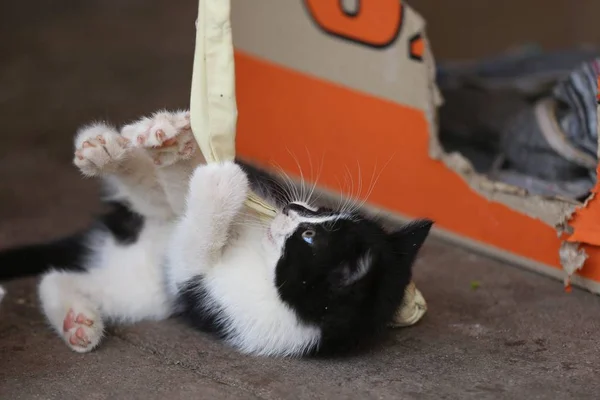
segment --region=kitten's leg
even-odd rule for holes
[[[100,256],[95,260],[91,257],[88,265],[89,269],[83,272],[52,271],[44,276],[39,287],[39,294],[43,310],[49,322],[70,348],[78,352],[88,352],[95,348],[103,337],[105,323],[132,323],[143,320],[161,320],[166,318],[172,313],[172,301],[165,289],[164,274],[161,263],[166,237],[152,235],[159,243],[155,243],[148,237],[134,249],[122,247],[109,241],[103,246],[97,249]]]
[[[249,185],[247,177],[241,168],[232,161],[219,164],[209,164],[197,168],[190,182],[190,186],[185,213],[172,234],[168,254],[168,275],[171,291],[175,294],[181,285],[196,276],[201,274],[209,268],[221,254],[223,249],[227,242],[232,222],[241,210],[247,197]]]
[[[155,164],[158,178],[173,210],[176,215],[182,214],[185,206],[185,196],[187,192],[190,178],[195,168],[200,164],[204,164],[205,160],[197,145],[191,130],[188,111],[171,112],[161,111],[123,128],[122,135],[130,140],[134,146],[145,149]]]
[[[104,334],[104,325],[97,308],[79,289],[82,285],[81,279],[86,273],[77,273],[58,271],[52,271],[43,277],[39,286],[39,294],[42,308],[48,320],[52,326],[59,334],[70,348],[78,352],[88,352],[98,345]]]
[[[77,134],[75,140],[75,152],[74,163],[84,175],[91,177],[98,176],[104,178],[111,188],[113,197],[120,199],[124,198],[131,202],[133,209],[144,215],[166,217],[173,216],[162,187],[158,180],[152,161],[144,151],[130,146],[130,140],[119,134],[114,128],[102,123],[98,123],[82,128]]]

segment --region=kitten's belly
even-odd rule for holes
[[[102,298],[102,302],[105,313],[122,322],[146,319],[161,319],[170,315],[172,300],[166,291],[164,275],[164,257],[168,241],[173,225],[148,221],[136,242],[129,245],[119,245],[111,240],[104,240],[95,253],[89,270],[97,294]],[[114,298],[114,302],[109,301]]]

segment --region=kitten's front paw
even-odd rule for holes
[[[101,339],[104,331],[102,320],[92,312],[88,310],[70,308],[65,317],[63,323],[63,336],[68,346],[76,352],[86,352],[90,351],[97,346]]]
[[[147,149],[155,164],[159,166],[169,166],[181,160],[188,160],[198,149],[198,147],[192,133],[189,118],[189,112],[172,112],[163,111],[155,113],[152,117],[147,117],[122,128],[121,134],[132,142],[135,146]]]
[[[229,161],[220,163],[212,163],[197,167],[192,178],[190,185],[191,195],[195,195],[208,196],[215,199],[218,203],[240,205],[244,203],[248,194],[249,184],[247,176],[239,165]]]
[[[81,129],[77,134],[75,141],[75,149],[74,163],[81,171],[84,175],[91,176],[95,176],[105,172],[111,173],[114,172],[127,153],[129,141],[108,125],[102,123],[98,123]]]

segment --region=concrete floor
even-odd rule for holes
[[[600,339],[600,298],[580,291],[564,294],[560,283],[431,239],[426,245],[416,267],[416,281],[427,299],[431,310],[418,326],[390,332],[388,340],[369,354],[342,360],[280,360],[241,356],[201,333],[194,332],[173,320],[115,329],[97,351],[84,355],[72,353],[45,324],[36,304],[33,279],[7,284],[8,295],[0,306],[0,399],[128,399],[251,398],[276,399],[332,398],[383,399],[597,399],[600,392]],[[56,236],[84,226],[98,209],[96,182],[82,180],[71,164],[71,136],[79,125],[93,119],[108,118],[116,124],[162,107],[184,107],[187,103],[191,70],[195,0],[178,2],[178,9],[169,8],[169,1],[113,0],[82,2],[64,0],[50,3],[6,2],[0,3],[0,111],[3,127],[0,139],[0,248]],[[471,288],[472,280],[482,283],[476,291]]]

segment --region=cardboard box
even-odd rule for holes
[[[279,166],[287,173],[313,181],[318,180],[318,186],[332,192],[340,191],[364,201],[372,208],[386,211],[399,218],[429,217],[436,221],[437,232],[451,239],[561,280],[572,273],[575,284],[600,294],[600,231],[592,222],[600,220],[600,206],[594,198],[583,205],[562,199],[529,196],[520,188],[493,182],[475,173],[469,162],[459,154],[446,154],[437,140],[436,111],[442,100],[435,83],[435,62],[427,39],[424,19],[401,0],[362,1],[312,0],[295,1],[265,0],[258,2],[238,0],[232,3],[233,38],[236,51],[237,98],[239,111],[237,145],[238,154],[266,166]]]

